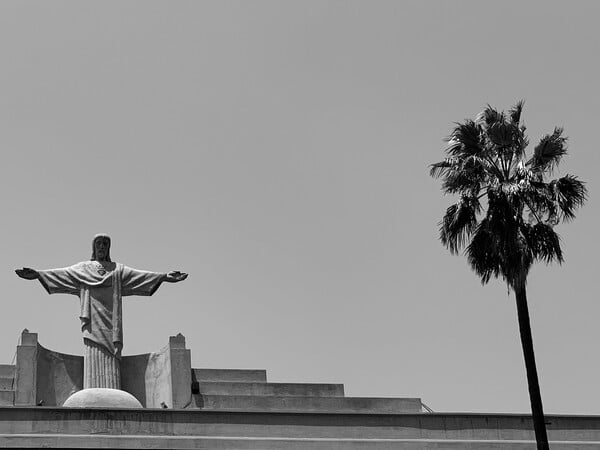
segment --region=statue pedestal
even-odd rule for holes
[[[192,405],[192,374],[190,350],[185,348],[185,337],[180,334],[170,337],[167,345],[157,352],[135,355],[124,355],[120,361],[120,391],[109,387],[84,389],[84,357],[65,354],[46,349],[38,343],[38,334],[24,330],[17,351],[14,381],[9,385],[14,386],[13,394],[2,392],[2,380],[0,376],[0,407],[5,396],[10,394],[12,403],[16,406],[26,406],[109,407],[132,408],[160,408],[183,409]],[[130,402],[123,397],[127,392],[137,399],[137,403]]]
[[[90,408],[121,408],[136,409],[143,408],[140,402],[132,395],[127,392],[121,390],[106,388],[91,388],[84,389],[73,394],[65,400],[63,407]]]

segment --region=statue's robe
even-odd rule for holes
[[[164,273],[150,272],[130,268],[119,263],[111,263],[106,267],[95,261],[84,261],[69,267],[49,270],[39,270],[39,280],[49,294],[62,293],[77,295],[80,299],[80,316],[84,341],[86,345],[84,356],[84,387],[105,387],[120,388],[119,358],[123,342],[122,311],[122,296],[141,295],[150,296],[156,291],[164,279]]]

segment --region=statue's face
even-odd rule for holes
[[[108,254],[110,246],[110,239],[103,237],[95,239],[94,244],[95,253],[97,261],[106,261]]]

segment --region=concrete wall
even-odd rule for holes
[[[191,352],[185,348],[185,338],[180,334],[169,338],[169,344],[156,353],[121,357],[121,382],[123,390],[135,396],[145,408],[184,408],[191,404]],[[17,348],[17,358],[15,372],[15,381],[14,402],[15,406],[61,406],[69,396],[83,388],[83,357],[56,352],[39,345],[37,334],[24,330],[21,337],[21,343]]]
[[[37,352],[38,342],[37,333],[31,333],[26,329],[22,332],[21,339],[21,343],[17,347],[15,378],[15,383],[14,404],[17,406],[31,406],[37,404],[36,398],[37,388]]]
[[[134,395],[145,408],[185,408],[191,404],[191,352],[185,348],[185,339],[183,335],[179,334],[169,338],[169,344],[158,352],[141,355],[123,357],[121,363],[122,389]]]
[[[132,356],[123,357],[121,362],[122,380],[122,389],[130,393],[136,397],[144,407],[151,408],[161,408],[161,403],[168,406],[172,405],[171,365],[170,364],[170,346],[166,346],[158,352]]]
[[[192,380],[191,351],[185,348],[185,338],[180,332],[178,335],[169,337],[172,392],[172,403],[168,407],[184,409],[190,406],[192,402],[192,397],[191,386]]]
[[[535,449],[531,418],[527,415],[438,413],[430,414],[348,414],[215,412],[194,410],[152,409],[127,410],[52,408],[14,408],[0,408],[0,447],[8,446],[25,447],[32,446],[106,448],[210,448],[263,449],[463,449]],[[552,450],[600,448],[600,416],[561,416],[547,415],[548,432]]]
[[[79,390],[83,389],[83,357],[61,353],[49,350],[38,344],[37,349],[36,404],[41,403],[46,406],[61,406],[68,397]]]

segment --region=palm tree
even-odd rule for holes
[[[488,105],[475,119],[457,123],[448,139],[447,156],[443,161],[431,165],[430,176],[442,179],[442,192],[457,195],[461,198],[448,208],[440,224],[440,240],[455,255],[463,248],[469,264],[485,285],[493,278],[501,277],[515,293],[520,333],[526,369],[537,449],[549,449],[534,354],[526,294],[527,275],[534,262],[564,261],[559,238],[553,227],[559,223],[574,219],[576,209],[585,203],[587,193],[584,183],[571,175],[548,180],[566,152],[566,140],[560,127],[542,138],[529,158],[525,152],[528,142],[521,116],[524,102],[520,100],[508,113],[499,112]]]

